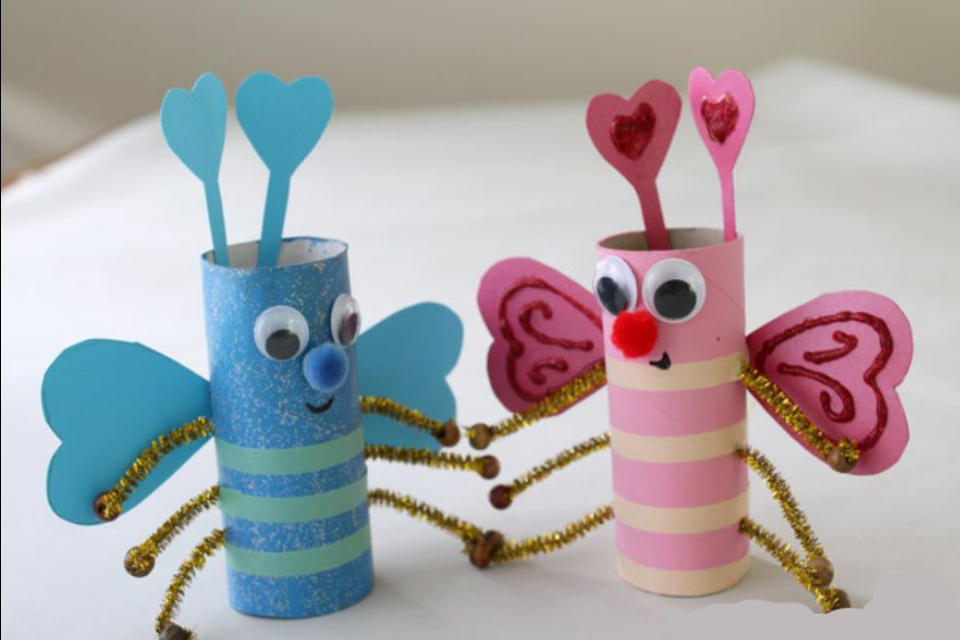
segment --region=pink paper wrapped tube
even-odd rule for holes
[[[669,231],[672,250],[649,250],[644,233],[628,233],[605,239],[598,244],[601,260],[615,255],[628,265],[636,284],[632,303],[615,315],[607,308],[602,315],[609,389],[619,574],[630,584],[651,592],[679,596],[700,596],[726,589],[740,580],[749,569],[748,540],[737,527],[748,510],[747,467],[732,454],[746,442],[745,388],[738,380],[739,365],[746,357],[742,236],[726,243],[720,230],[678,229]],[[703,283],[695,285],[698,309],[686,318],[669,317],[671,288],[664,282],[682,280],[699,271]],[[633,348],[631,340],[642,340],[618,322],[622,316],[645,317],[644,347]],[[688,296],[673,304],[691,304]],[[624,291],[634,284],[627,276]]]

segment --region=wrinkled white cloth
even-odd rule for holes
[[[923,93],[829,66],[791,61],[756,75],[757,113],[736,173],[739,230],[746,236],[749,327],[755,327],[823,292],[858,287],[897,299],[913,322],[917,354],[902,391],[913,438],[900,465],[878,477],[840,477],[806,454],[760,410],[751,410],[751,441],[779,465],[834,560],[838,580],[859,606],[871,598],[878,578],[893,570],[935,570],[960,589],[960,522],[955,493],[960,483],[960,380],[956,326],[960,317],[960,100]],[[189,551],[219,520],[206,514],[170,547],[149,579],[136,580],[123,573],[122,555],[186,499],[217,480],[213,452],[208,446],[139,509],[108,526],[78,527],[54,518],[45,502],[45,469],[58,442],[42,421],[39,393],[42,372],[62,348],[90,336],[140,341],[203,373],[206,369],[198,255],[210,245],[201,186],[165,147],[154,116],[114,132],[6,190],[2,198],[2,634],[6,638],[147,637],[166,581]],[[494,421],[504,416],[486,381],[487,334],[474,300],[484,269],[506,256],[527,255],[557,267],[586,285],[591,280],[597,239],[640,226],[640,215],[631,187],[595,152],[584,130],[586,100],[445,110],[335,114],[321,143],[294,178],[285,233],[335,237],[349,242],[353,288],[368,327],[404,305],[428,299],[445,302],[463,316],[467,335],[463,355],[451,379],[463,421]],[[189,591],[179,619],[208,638],[434,636],[491,638],[515,636],[590,637],[627,631],[638,638],[670,627],[670,614],[751,598],[813,605],[808,595],[755,547],[753,569],[742,584],[718,596],[692,600],[662,598],[632,590],[617,579],[611,525],[562,553],[485,572],[473,571],[451,537],[400,515],[375,509],[372,526],[377,588],[361,605],[327,618],[281,624],[242,616],[228,608],[222,557],[213,560]],[[599,454],[528,490],[509,511],[493,511],[485,498],[491,484],[468,475],[372,463],[369,485],[397,489],[516,537],[556,528],[611,498],[609,458]],[[669,226],[721,225],[719,189],[713,167],[686,110],[659,185]],[[578,441],[606,430],[607,407],[602,392],[570,412],[495,446],[505,480]],[[237,127],[231,127],[221,176],[230,241],[257,237],[267,173]],[[761,482],[753,482],[752,514],[782,534],[788,531]]]

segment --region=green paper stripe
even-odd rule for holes
[[[219,502],[220,509],[226,514],[255,522],[282,523],[309,522],[334,516],[351,510],[367,502],[367,485],[365,476],[349,485],[333,490],[300,497],[262,497],[247,495],[235,489],[221,488]]]
[[[227,565],[231,570],[246,574],[269,577],[290,577],[313,574],[334,569],[355,559],[364,553],[370,546],[370,531],[368,525],[351,535],[332,543],[308,549],[285,552],[262,552],[229,545],[226,546]]]
[[[346,462],[363,452],[364,444],[362,429],[358,427],[347,435],[324,443],[287,449],[260,449],[243,447],[225,442],[218,438],[216,444],[218,462],[221,466],[245,473],[265,475],[280,475],[306,473],[329,468]]]

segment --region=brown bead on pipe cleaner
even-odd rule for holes
[[[489,494],[489,498],[491,505],[497,509],[502,510],[506,509],[512,504],[513,500],[510,489],[510,486],[501,484],[492,488]]]
[[[485,479],[494,479],[499,475],[501,467],[497,457],[490,455],[481,456],[482,466],[480,472],[481,477]]]
[[[110,491],[105,491],[97,495],[92,504],[93,510],[97,518],[103,522],[110,522],[116,520],[119,516],[122,510],[122,502],[118,502],[115,494]]]
[[[158,640],[190,640],[195,637],[193,633],[175,623],[169,623],[158,636]]]
[[[444,447],[455,447],[459,442],[461,437],[461,433],[459,428],[455,421],[449,420],[443,424],[443,432],[438,436],[436,436],[439,443]]]
[[[853,470],[856,464],[856,458],[845,453],[844,448],[844,443],[850,441],[842,441],[839,445],[832,448],[827,455],[826,460],[829,466],[834,470],[840,473],[847,473]]]
[[[817,579],[820,585],[824,587],[828,586],[832,583],[834,576],[834,569],[832,564],[826,557],[820,556],[813,556],[807,558],[806,564],[808,568]]]
[[[493,438],[493,433],[490,427],[483,423],[477,423],[468,429],[468,436],[470,444],[474,449],[481,450],[488,448]]]
[[[485,532],[482,538],[474,543],[469,551],[469,558],[472,565],[480,569],[486,568],[491,562],[494,556],[504,544],[505,538],[500,532],[494,530],[490,530]]]

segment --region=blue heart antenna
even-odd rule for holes
[[[439,527],[460,539],[474,566],[522,557],[534,543],[545,549],[549,542],[512,542],[406,495],[367,487],[367,460],[381,460],[476,473],[487,480],[499,475],[498,458],[439,451],[460,441],[455,400],[445,378],[457,362],[463,341],[462,323],[453,311],[436,303],[422,303],[401,310],[360,334],[360,308],[350,289],[346,242],[315,237],[281,238],[290,177],[316,143],[328,122],[333,102],[324,81],[305,77],[289,85],[268,74],[253,74],[238,90],[237,109],[242,127],[271,173],[261,241],[227,245],[218,181],[226,128],[226,99],[222,84],[213,74],[204,74],[190,91],[175,88],[164,99],[160,122],[171,149],[204,184],[214,248],[201,257],[210,381],[139,343],[90,339],[64,350],[43,376],[42,397],[45,419],[61,441],[48,469],[48,498],[53,511],[70,522],[87,525],[111,521],[138,505],[208,441],[215,441],[219,481],[188,501],[124,557],[126,571],[137,577],[148,575],[172,539],[200,514],[217,505],[223,522],[199,542],[169,583],[154,630],[166,640],[193,636],[173,621],[188,584],[210,556],[225,548],[231,606],[241,612],[264,617],[293,618],[330,614],[362,600],[374,586],[368,505],[386,506]],[[560,408],[557,403],[512,416],[498,426],[475,425],[469,429],[473,443],[518,429]]]
[[[332,115],[333,99],[329,86],[321,78],[303,76],[289,85],[270,73],[260,72],[251,75],[242,82],[237,91],[236,104],[237,119],[258,154],[270,171],[258,258],[258,266],[270,266],[276,263],[279,253],[292,175],[318,142]]]
[[[211,233],[214,249],[213,254],[215,262],[220,265],[229,265],[228,248],[219,183],[219,175],[226,131],[227,105],[225,90],[219,78],[214,73],[205,73],[198,78],[190,92],[176,87],[168,91],[161,105],[161,127],[169,147],[188,168],[204,185]]]

